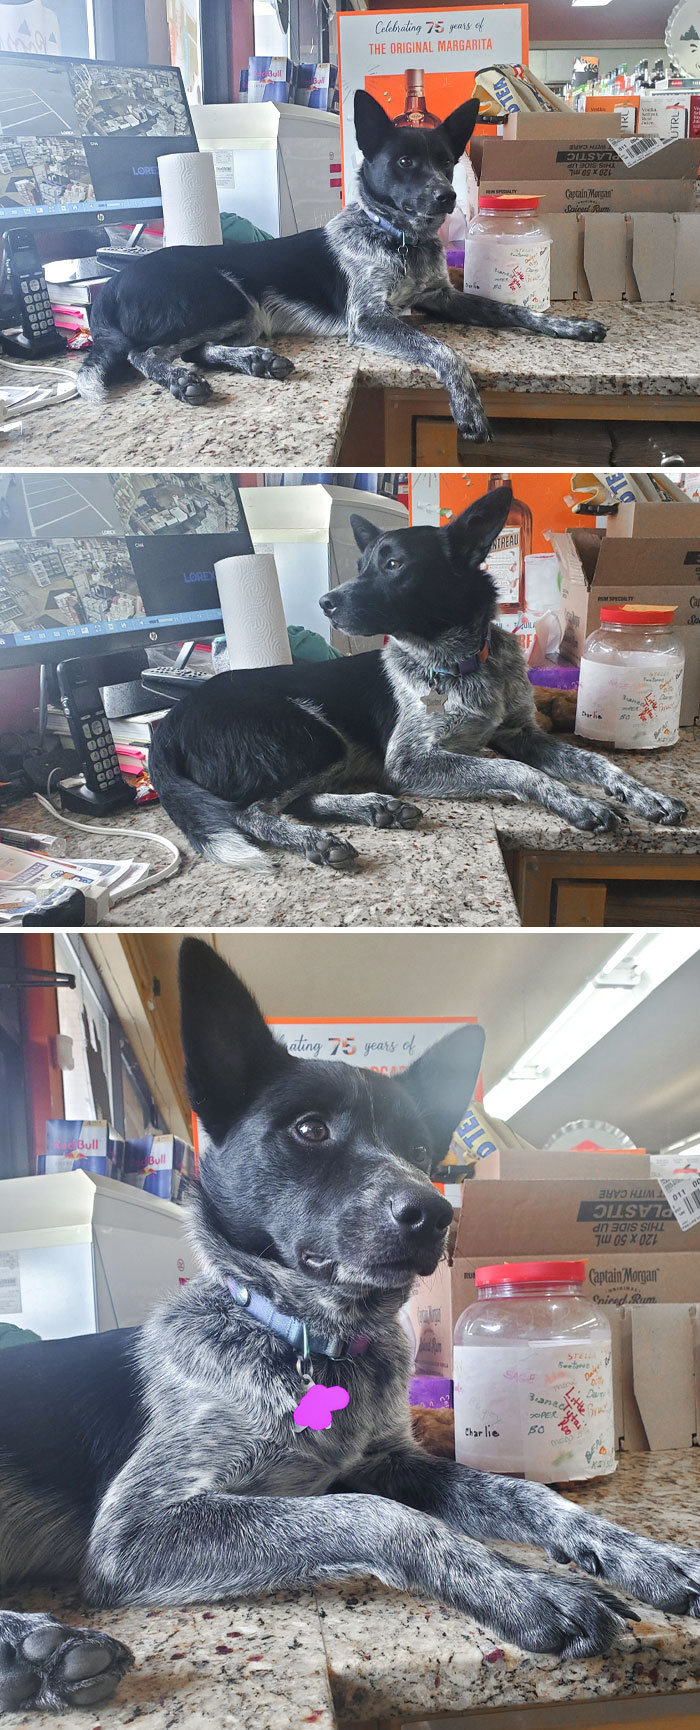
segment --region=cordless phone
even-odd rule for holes
[[[98,686],[85,668],[85,663],[75,658],[61,663],[56,667],[61,706],[67,718],[72,741],[78,757],[84,783],[61,788],[62,802],[74,809],[89,807],[100,814],[133,802],[135,791],[122,778],[113,737]]]
[[[3,335],[2,342],[5,352],[32,358],[64,351],[67,342],[55,326],[53,309],[34,237],[28,228],[14,228],[6,231],[3,236],[7,280],[12,294],[13,304],[10,316],[21,321],[22,335]]]

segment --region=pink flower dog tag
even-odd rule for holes
[[[294,1411],[294,1422],[298,1429],[308,1428],[317,1431],[325,1430],[331,1427],[333,1411],[342,1409],[348,1405],[350,1396],[346,1389],[339,1386],[328,1387],[311,1383],[307,1388]]]

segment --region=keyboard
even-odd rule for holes
[[[199,667],[191,668],[187,666],[179,670],[172,667],[150,667],[141,674],[141,684],[146,690],[154,692],[158,697],[174,702],[179,700],[195,687],[213,676],[212,671],[207,667]]]

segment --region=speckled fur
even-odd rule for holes
[[[289,1588],[360,1573],[455,1607],[525,1649],[582,1657],[604,1653],[632,1612],[622,1600],[570,1575],[542,1574],[487,1547],[495,1540],[533,1544],[666,1610],[697,1615],[700,1608],[700,1556],[629,1534],[536,1484],[473,1471],[423,1452],[412,1439],[407,1398],[410,1353],[396,1316],[416,1272],[435,1268],[450,1212],[429,1181],[429,1171],[443,1154],[480,1059],[469,1027],[452,1033],[393,1081],[346,1065],[297,1059],[277,1044],[243,984],[207,946],[190,937],[180,951],[183,1034],[190,1096],[208,1135],[200,1192],[193,1195],[193,1227],[205,1271],[151,1318],[138,1341],[140,1404],[139,1437],[97,1501],[82,1559],[82,1588],[99,1605],[184,1604]],[[0,1610],[0,1709],[93,1704],[112,1692],[131,1655],[108,1636]],[[231,1276],[270,1297],[277,1307],[348,1343],[359,1330],[371,1338],[367,1352],[353,1360],[313,1356],[314,1379],[346,1387],[351,1401],[325,1432],[298,1431],[292,1418],[302,1386],[293,1351],[232,1301],[225,1281]],[[12,1491],[26,1515],[11,1575],[30,1575],[33,1544],[43,1573],[49,1561],[38,1514],[54,1522],[53,1571],[60,1576],[76,1545],[31,1477],[23,1441]],[[324,1121],[327,1136],[309,1146],[297,1126],[311,1118]],[[416,1225],[391,1205],[398,1193],[425,1209]],[[321,1267],[309,1270],[304,1245],[312,1245]]]

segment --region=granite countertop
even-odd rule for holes
[[[140,380],[115,388],[105,404],[91,405],[80,400],[25,416],[23,437],[0,442],[0,467],[64,465],[67,451],[76,465],[118,467],[141,466],[328,467],[336,460],[356,390],[360,385],[388,388],[436,388],[433,374],[363,348],[351,349],[344,340],[288,337],[278,340],[276,347],[294,361],[297,371],[286,384],[219,371],[211,376],[215,394],[208,405],[194,409],[176,403],[166,391]],[[499,333],[431,324],[430,328],[468,362],[481,390],[591,394],[615,397],[634,395],[675,395],[694,398],[700,390],[700,318],[697,307],[615,305],[594,308],[557,302],[556,312],[601,316],[609,327],[606,343],[594,345],[535,338],[526,333]],[[17,383],[17,373],[4,370],[0,360],[0,382]],[[77,369],[81,360],[69,357],[67,364]]]
[[[452,1610],[361,1579],[319,1589],[206,1608],[89,1612],[73,1592],[47,1589],[19,1593],[12,1607],[44,1608],[68,1621],[103,1626],[132,1647],[137,1665],[123,1680],[114,1701],[93,1715],[80,1711],[38,1716],[19,1713],[7,1717],[8,1725],[35,1730],[112,1730],[138,1722],[139,1730],[295,1730],[311,1724],[330,1730],[337,1721],[395,1720],[510,1707],[596,1701],[700,1691],[700,1628],[697,1622],[647,1610],[631,1599],[642,1620],[624,1629],[606,1658],[560,1662],[554,1657],[521,1653]],[[649,1536],[700,1545],[700,1453],[696,1451],[621,1456],[616,1475],[575,1492],[572,1499]],[[569,1570],[544,1561],[540,1552],[513,1548],[511,1554],[564,1577]]]
[[[157,804],[105,818],[103,843],[59,824],[31,799],[5,812],[2,821],[13,827],[57,833],[59,855],[145,858],[162,867],[165,855],[146,841],[137,849],[139,831],[149,830],[179,842],[184,864],[178,876],[115,907],[109,924],[163,927],[203,926],[371,927],[414,926],[507,927],[520,923],[501,849],[607,853],[631,852],[677,856],[700,853],[700,733],[684,728],[679,745],[665,752],[616,754],[615,761],[655,788],[684,797],[690,809],[686,823],[678,827],[651,826],[634,817],[616,834],[592,835],[575,829],[535,806],[492,801],[417,801],[423,812],[422,824],[415,831],[377,830],[336,822],[332,828],[358,848],[359,864],[349,873],[320,868],[292,854],[260,853],[260,869],[235,868],[198,859]],[[118,824],[133,832],[134,839],[109,832]]]
[[[500,1642],[458,1613],[361,1580],[317,1591],[334,1704],[343,1720],[426,1718],[448,1713],[590,1701],[700,1689],[700,1627],[695,1620],[667,1616],[632,1603],[642,1619],[623,1632],[606,1658],[560,1662],[555,1657],[527,1654]],[[700,1545],[700,1451],[692,1452],[622,1456],[615,1475],[575,1494],[574,1500],[651,1537]],[[500,1549],[548,1572],[566,1574],[567,1570],[544,1561],[540,1551],[498,1545]]]
[[[13,1730],[115,1730],[138,1724],[138,1730],[307,1730],[333,1730],[336,1723],[317,1608],[311,1592],[282,1592],[256,1600],[196,1607],[95,1611],[82,1604],[76,1590],[45,1587],[22,1590],[2,1601],[10,1608],[47,1611],[68,1625],[97,1627],[124,1641],[134,1653],[135,1667],[125,1675],[112,1701],[91,1710],[7,1714],[1,1721]]]

